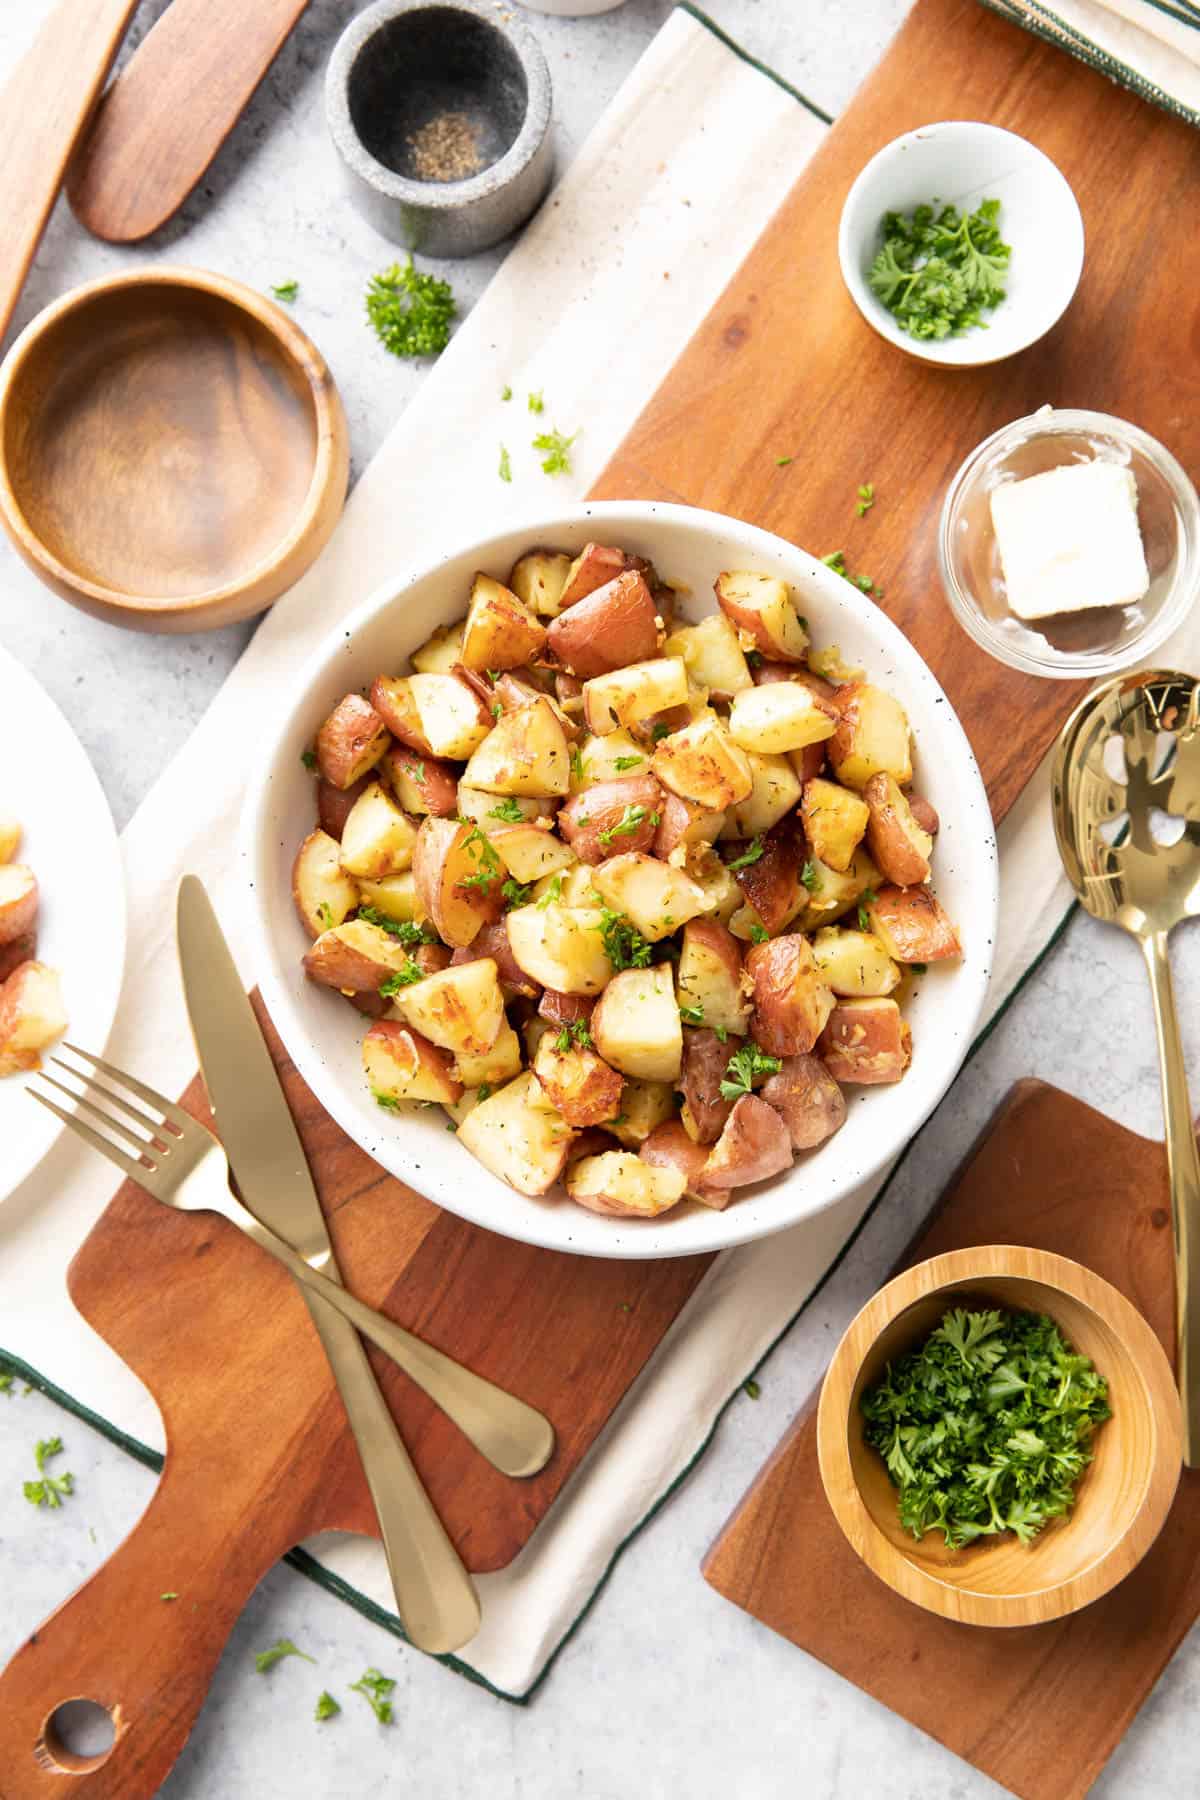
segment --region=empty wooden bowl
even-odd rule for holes
[[[875,1295],[848,1328],[827,1371],[818,1408],[818,1454],[826,1494],[843,1533],[868,1566],[900,1595],[947,1619],[984,1626],[1027,1626],[1066,1616],[1100,1597],[1126,1576],[1149,1549],[1167,1517],[1178,1484],[1182,1452],[1180,1408],[1172,1373],[1159,1341],[1142,1315],[1105,1280],[1068,1259],[1026,1248],[994,1245],[942,1254],[903,1272]],[[1093,1460],[1079,1481],[1073,1513],[1050,1524],[1026,1547],[1010,1533],[984,1538],[960,1551],[947,1550],[938,1531],[916,1540],[900,1527],[895,1489],[883,1460],[864,1438],[860,1396],[882,1376],[886,1365],[920,1343],[952,1306],[1034,1311],[1052,1317],[1072,1346],[1089,1357],[1108,1382],[1112,1417],[1096,1430]]]
[[[348,479],[348,434],[343,408],[329,369],[311,340],[272,301],[239,283],[205,271],[156,267],[96,280],[52,303],[17,339],[0,369],[0,520],[28,566],[59,595],[99,617],[146,630],[184,632],[226,624],[261,612],[297,580],[324,547],[341,513]]]

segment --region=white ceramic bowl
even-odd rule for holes
[[[520,1240],[579,1254],[638,1258],[714,1251],[786,1228],[827,1208],[884,1167],[915,1132],[947,1090],[975,1034],[991,964],[997,905],[996,847],[985,793],[967,738],[936,680],[911,645],[870,600],[814,557],[771,534],[723,516],[680,506],[614,502],[578,505],[456,551],[422,573],[401,572],[338,626],[298,680],[291,709],[279,718],[247,800],[242,838],[257,974],[269,1012],[302,1077],[344,1130],[386,1169],[439,1204],[482,1226]],[[471,577],[478,568],[503,579],[519,552],[535,543],[576,551],[591,538],[651,557],[666,579],[691,591],[683,610],[694,618],[716,609],[711,584],[725,567],[753,567],[792,582],[819,644],[833,643],[904,703],[915,731],[916,782],[940,812],[941,826],[935,860],[936,891],[962,930],[963,961],[929,969],[906,1005],[914,1040],[914,1062],[899,1085],[847,1090],[848,1116],[843,1129],[820,1150],[800,1157],[790,1173],[745,1191],[724,1213],[687,1203],[654,1222],[625,1221],[584,1212],[562,1197],[525,1198],[493,1177],[455,1141],[440,1108],[398,1115],[379,1109],[366,1089],[359,1048],[366,1024],[338,995],[307,982],[300,961],[309,943],[290,900],[290,871],[296,849],[314,823],[313,782],[300,760],[322,720],[345,693],[365,686],[383,669],[393,673],[434,628],[463,614]]]
[[[888,143],[865,165],[846,196],[839,228],[839,256],[844,282],[863,317],[879,334],[916,359],[944,366],[974,367],[1002,360],[1032,345],[1049,331],[1069,305],[1081,276],[1084,248],[1084,225],[1074,194],[1055,164],[1029,141],[999,127],[972,121],[945,121],[921,127]],[[886,211],[908,211],[935,198],[973,212],[984,199],[999,198],[1001,235],[1012,247],[1004,302],[986,316],[987,325],[938,342],[911,338],[868,286],[867,275],[881,244],[881,222]]]

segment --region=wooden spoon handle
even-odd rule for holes
[[[0,337],[7,327],[72,155],[89,118],[138,0],[60,0],[0,93],[0,275]]]
[[[173,0],[103,98],[89,135],[68,177],[68,197],[77,218],[92,234],[111,242],[136,242],[158,229],[174,214],[211,163],[308,2],[303,0],[198,0]]]

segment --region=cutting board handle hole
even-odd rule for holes
[[[45,1751],[58,1773],[83,1774],[99,1769],[108,1759],[115,1743],[115,1722],[108,1710],[98,1702],[85,1698],[74,1698],[59,1704],[48,1717],[43,1728],[42,1741]]]

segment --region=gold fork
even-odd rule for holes
[[[67,1042],[62,1047],[129,1091],[163,1117],[156,1118],[95,1078],[55,1056],[50,1061],[83,1085],[82,1093],[43,1071],[36,1077],[73,1101],[78,1111],[70,1113],[30,1083],[30,1094],[161,1203],[181,1211],[217,1213],[282,1263],[302,1283],[324,1298],[396,1362],[457,1425],[487,1460],[508,1476],[527,1477],[542,1469],[554,1450],[554,1430],[543,1414],[419,1339],[312,1268],[287,1242],[270,1231],[231,1193],[229,1161],[219,1141],[183,1109],[117,1067]],[[103,1132],[84,1121],[83,1112],[104,1128]],[[117,1114],[135,1122],[135,1130]],[[114,1137],[130,1147],[130,1155]]]

